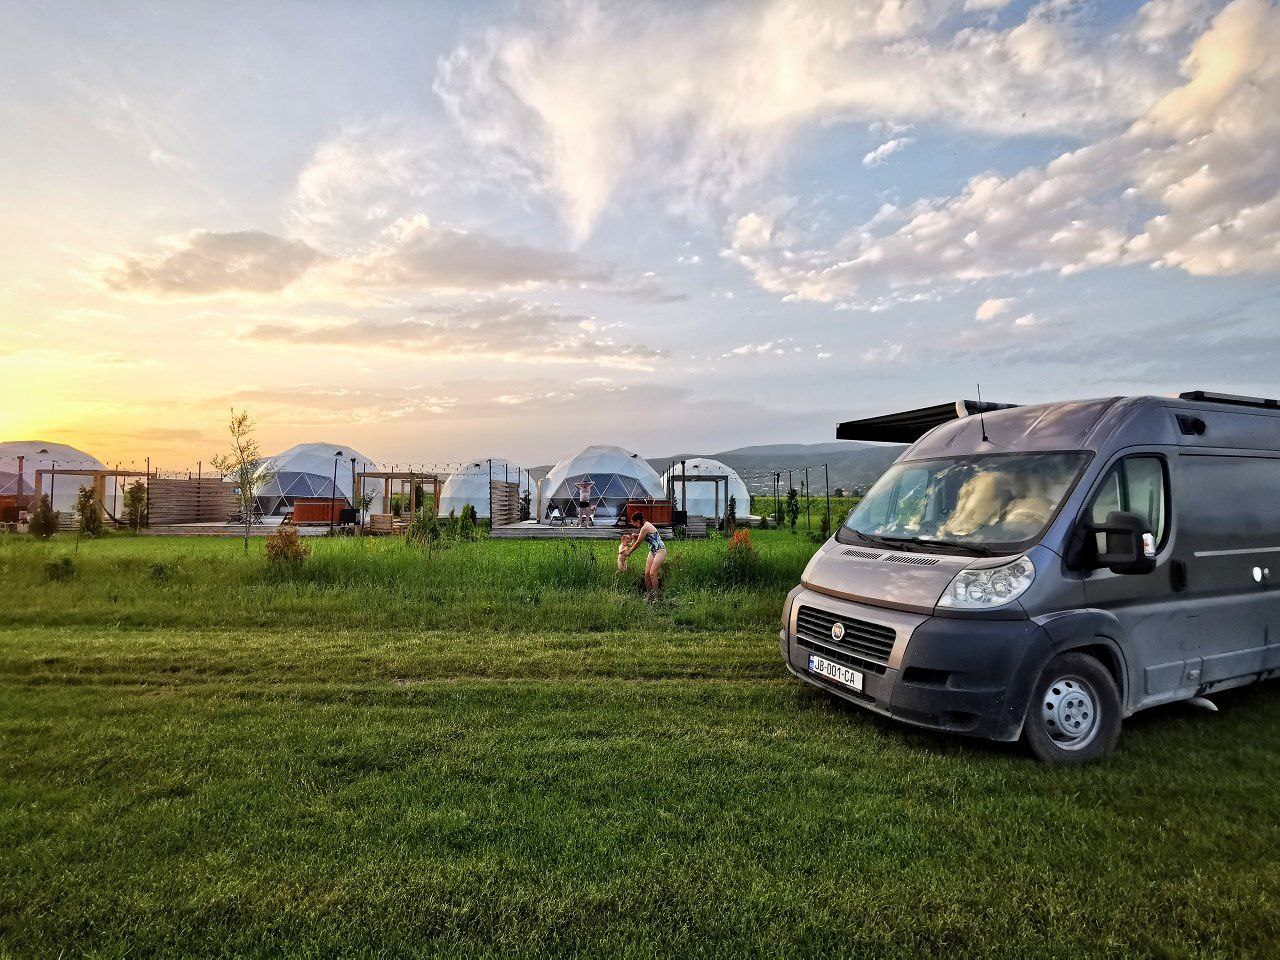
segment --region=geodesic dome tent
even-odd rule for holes
[[[352,500],[352,457],[356,459],[356,472],[372,468],[374,462],[349,446],[324,443],[305,443],[296,445],[269,460],[276,474],[256,491],[256,497],[264,515],[269,516],[286,514],[296,498],[330,498],[341,499],[350,507]],[[336,467],[336,490],[334,484],[335,463]]]
[[[708,458],[694,458],[684,461],[683,473],[689,479],[682,485],[680,478],[682,471],[679,461],[662,478],[665,490],[669,476],[674,478],[671,484],[673,499],[677,509],[686,509],[690,515],[718,519],[726,515],[728,497],[734,497],[737,518],[744,519],[749,516],[751,503],[749,491],[740,476],[723,462]],[[710,477],[728,477],[727,482],[695,481],[694,477],[701,476]],[[683,502],[682,491],[687,491],[688,503]]]
[[[484,460],[470,463],[462,470],[449,476],[442,486],[437,512],[439,516],[448,516],[451,512],[456,516],[460,516],[464,506],[470,504],[475,510],[477,517],[488,518],[490,513],[490,475],[494,481],[506,481],[518,483],[521,494],[530,491],[531,485],[528,471],[504,459],[492,459],[492,474],[490,474],[490,461]]]
[[[21,502],[35,493],[36,470],[106,470],[105,465],[95,457],[68,445],[41,441],[0,441],[0,496],[18,496]],[[48,494],[53,489],[52,506],[57,511],[74,511],[80,488],[93,486],[91,478],[71,475],[65,477],[46,474],[42,481],[42,492]],[[23,458],[20,479],[18,457]]]
[[[564,516],[576,516],[578,512],[579,484],[591,481],[589,502],[596,507],[596,522],[614,520],[628,499],[664,499],[664,489],[659,475],[638,455],[617,446],[596,445],[587,447],[575,455],[563,459],[552,468],[542,486],[542,515],[545,520],[555,508]]]

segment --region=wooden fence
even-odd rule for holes
[[[493,480],[491,484],[491,504],[492,514],[491,523],[493,528],[518,522],[520,518],[521,507],[519,483],[513,482]]]
[[[150,480],[149,520],[151,525],[180,524],[227,521],[238,509],[234,486],[216,477],[181,479],[152,476]]]

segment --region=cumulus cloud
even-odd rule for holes
[[[1002,298],[1000,299],[989,299],[983,302],[977,309],[975,313],[975,318],[980,321],[988,321],[1008,311],[1014,303],[1013,298]]]
[[[1195,43],[1182,66],[1185,82],[1166,93],[1124,131],[1009,176],[989,173],[974,177],[960,195],[884,210],[831,247],[805,248],[772,240],[767,246],[730,246],[729,255],[746,267],[762,288],[800,299],[839,301],[873,280],[897,287],[979,279],[1048,270],[1068,274],[1101,267],[1137,264],[1177,268],[1198,276],[1280,270],[1280,114],[1273,106],[1280,101],[1280,10],[1263,0],[1234,0]]]
[[[117,292],[161,296],[212,296],[232,293],[277,294],[295,285],[300,294],[341,300],[394,291],[486,292],[544,287],[587,287],[636,299],[659,302],[681,298],[664,290],[654,275],[628,276],[611,264],[593,262],[577,254],[509,242],[490,235],[434,222],[422,215],[399,219],[383,230],[374,241],[344,256],[330,255],[302,241],[258,231],[223,232],[197,231],[165,242],[158,252],[123,257],[103,269],[101,276],[107,287]]]
[[[768,176],[802,125],[885,120],[934,121],[964,130],[1003,135],[1093,132],[1127,122],[1148,107],[1168,78],[1171,64],[1125,34],[1103,42],[1046,4],[1036,5],[1021,21],[1002,29],[990,25],[987,10],[1001,5],[995,0],[862,0],[858,2],[774,0],[660,7],[642,3],[608,6],[587,0],[533,6],[532,20],[494,27],[440,59],[434,87],[470,141],[509,158],[513,167],[561,201],[564,220],[575,240],[584,240],[619,189],[661,192],[669,208],[689,213],[736,196]]]
[[[914,138],[893,138],[879,145],[863,157],[863,165],[869,167],[879,166],[885,162],[888,157],[914,142]]]
[[[244,335],[253,341],[322,346],[339,346],[378,350],[389,348],[439,357],[461,357],[523,363],[565,363],[648,370],[667,353],[638,344],[621,343],[600,334],[599,323],[590,317],[560,313],[534,304],[504,299],[491,299],[445,307],[428,307],[401,319],[355,318],[311,324],[262,323],[249,328]]]

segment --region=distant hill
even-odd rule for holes
[[[831,489],[839,487],[846,491],[868,488],[899,455],[904,447],[897,445],[875,445],[847,441],[807,444],[780,444],[749,446],[721,452],[687,452],[647,460],[659,474],[665,473],[672,461],[702,457],[720,460],[737,472],[754,494],[773,493],[771,474],[781,470],[784,491],[787,483],[787,471],[792,470],[792,479],[798,490],[801,486],[804,466],[810,467],[810,482],[815,496],[823,491],[823,463],[828,465]],[[552,467],[548,465],[529,469],[534,478],[544,477]]]
[[[772,493],[772,473],[782,472],[782,489],[786,490],[788,469],[792,471],[792,481],[798,490],[802,485],[804,467],[809,466],[809,481],[815,495],[823,491],[823,464],[827,464],[831,489],[838,487],[847,490],[869,488],[905,448],[898,445],[874,445],[846,441],[808,444],[778,444],[754,446],[719,452],[678,454],[648,461],[661,475],[673,460],[707,457],[721,461],[737,472],[753,493]]]

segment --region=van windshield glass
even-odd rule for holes
[[[1015,550],[1040,537],[1079,475],[1089,456],[1083,452],[985,455],[894,463],[849,515],[840,533],[841,541],[867,539],[888,544],[938,545],[996,553],[1004,549]]]

